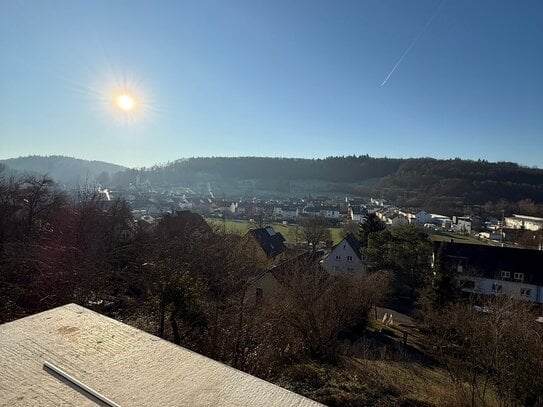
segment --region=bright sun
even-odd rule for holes
[[[136,106],[136,102],[134,98],[131,95],[127,94],[120,94],[116,99],[116,103],[119,108],[123,111],[128,112],[132,111],[135,107]]]

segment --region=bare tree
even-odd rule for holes
[[[343,224],[342,231],[342,235],[345,236],[349,234],[358,235],[359,230],[359,226],[358,222],[350,220]]]
[[[325,217],[320,215],[318,216],[310,216],[302,218],[298,221],[300,228],[297,229],[298,237],[299,239],[308,243],[311,247],[312,252],[316,251],[317,247],[320,242],[325,242],[331,240],[331,235],[328,222]]]
[[[286,270],[282,279],[282,289],[277,297],[275,306],[276,319],[283,335],[290,337],[289,343],[291,347],[297,348],[299,353],[304,353],[313,358],[333,361],[337,358],[341,335],[358,334],[366,327],[369,312],[374,305],[378,304],[386,293],[391,279],[387,273],[376,273],[364,276],[352,275],[330,275],[317,266],[301,262],[294,263],[290,269]]]
[[[425,318],[430,334],[429,338],[437,358],[448,371],[457,391],[463,393],[463,399],[468,400],[471,406],[486,405],[489,401],[490,389],[493,387],[502,405],[515,406],[537,406],[543,404],[543,378],[539,373],[543,368],[543,327],[534,320],[536,315],[530,305],[507,297],[497,297],[485,301],[482,306],[476,307],[470,302],[455,303],[439,312],[427,312]]]

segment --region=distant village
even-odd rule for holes
[[[152,229],[163,216],[184,216],[191,225],[200,225],[205,218],[208,223],[235,222],[247,225],[246,235],[276,267],[290,258],[307,255],[310,249],[312,258],[328,271],[334,273],[364,272],[371,268],[364,259],[359,241],[346,225],[357,227],[363,223],[369,214],[374,214],[389,230],[404,225],[415,225],[426,231],[433,241],[434,251],[431,261],[432,267],[454,271],[457,283],[462,292],[486,295],[506,294],[519,299],[543,304],[543,274],[540,269],[543,262],[543,218],[515,214],[497,219],[493,217],[483,218],[477,215],[449,216],[427,212],[422,208],[402,208],[380,198],[314,196],[274,198],[245,197],[239,198],[216,197],[210,189],[204,194],[195,192],[189,188],[178,187],[172,188],[154,187],[147,181],[122,190],[110,191],[99,188],[105,200],[123,197],[130,205],[134,220],[123,232],[128,240],[136,228]],[[343,230],[341,241],[323,241],[315,248],[309,248],[307,242],[289,242],[276,228],[285,226],[294,228],[301,220],[315,216],[326,219],[329,227]],[[520,231],[533,233],[534,240],[528,249],[517,241]],[[263,287],[256,283],[257,295],[262,295]],[[267,276],[273,278],[271,268]],[[259,280],[267,273],[260,273]]]

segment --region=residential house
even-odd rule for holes
[[[314,252],[306,251],[290,258],[286,259],[266,270],[255,271],[252,275],[247,292],[247,298],[250,302],[253,298],[257,301],[271,298],[280,292],[283,285],[292,273],[299,273],[301,268],[315,272],[320,268],[320,262],[325,253],[322,249]]]
[[[370,203],[373,205],[382,207],[386,206],[386,202],[385,200],[381,198],[382,199],[376,198],[370,198]]]
[[[523,229],[533,231],[537,231],[543,229],[543,218],[537,217],[514,214],[512,217],[505,217],[505,227],[513,229]]]
[[[168,212],[167,209],[163,208],[160,204],[156,203],[151,203],[147,208],[147,213],[150,215],[154,217],[158,217],[162,216],[163,213]]]
[[[323,259],[322,264],[325,270],[331,273],[353,273],[364,272],[365,268],[362,259],[360,241],[351,233],[349,233],[336,245],[332,249],[330,253]]]
[[[439,227],[447,230],[451,229],[451,218],[443,215],[435,214],[431,214],[431,219],[432,219],[430,223],[432,223]]]
[[[326,218],[335,220],[340,219],[340,209],[338,205],[324,205],[320,207],[320,214]]]
[[[387,226],[394,227],[405,225],[409,224],[409,219],[404,216],[398,213],[393,213],[392,215],[387,218]]]
[[[363,221],[366,214],[366,212],[363,208],[359,207],[349,207],[349,216],[350,220],[357,222],[361,222]]]
[[[268,227],[253,229],[248,232],[246,236],[250,238],[256,242],[258,247],[260,248],[267,258],[274,258],[286,252],[288,247],[284,244],[285,240],[281,233],[275,232],[272,227],[268,226]]]
[[[237,204],[237,202],[235,202],[227,200],[214,200],[212,204],[212,210],[220,212],[222,214],[228,213],[233,214],[236,212]]]
[[[161,229],[161,233],[167,238],[173,238],[182,236],[187,239],[192,239],[197,236],[203,236],[211,233],[212,229],[202,216],[196,213],[187,210],[185,211],[177,211],[173,214],[166,214],[163,218],[169,220],[158,225]]]
[[[307,206],[303,208],[303,213],[312,216],[319,216],[321,215],[321,211],[320,206],[308,205]]]
[[[414,215],[414,221],[419,224],[432,223],[433,217],[432,219],[432,215],[427,212],[423,210],[421,210]]]
[[[462,234],[467,235],[471,234],[472,227],[472,223],[469,217],[463,217],[453,216],[451,226],[453,231],[457,233],[461,233]]]
[[[416,222],[416,218],[414,213],[410,211],[406,210],[400,210],[402,209],[394,211],[397,213],[397,214],[405,218],[408,222],[408,223],[412,223]]]
[[[439,270],[452,272],[456,282],[461,291],[465,293],[484,295],[507,295],[517,299],[539,303],[543,303],[543,251],[495,246],[457,243],[450,242],[434,242],[433,265],[439,264]]]
[[[193,206],[193,203],[187,200],[185,196],[184,195],[178,204],[178,208],[182,210],[192,210]]]
[[[276,205],[273,210],[274,218],[278,220],[294,220],[298,215],[298,209],[296,206],[288,205]]]

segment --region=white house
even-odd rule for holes
[[[321,214],[320,211],[320,207],[311,205],[308,205],[303,208],[303,213],[313,216],[317,216]]]
[[[503,280],[472,276],[459,277],[455,278],[458,285],[461,290],[466,293],[493,295],[505,295],[520,300],[543,303],[543,298],[541,295],[541,287],[534,284],[523,283],[521,278],[517,281],[511,280]],[[502,273],[511,273],[507,271],[502,271]]]
[[[443,215],[435,214],[431,214],[431,222],[429,223],[432,223],[444,229],[450,229],[451,227],[451,218]]]
[[[354,235],[349,233],[339,244],[335,245],[329,254],[323,259],[322,264],[325,270],[331,273],[356,273],[358,272],[363,273],[365,269],[360,251],[361,246],[359,241]]]
[[[471,234],[472,224],[471,220],[467,217],[461,217],[453,216],[452,221],[452,225],[451,225],[454,232],[461,233],[465,235],[467,235]]]
[[[340,217],[340,208],[337,206],[322,206],[320,209],[320,214],[326,218],[329,219],[339,219]]]
[[[183,198],[178,204],[179,209],[182,210],[192,210],[193,206],[193,203],[188,201],[186,198]]]
[[[385,200],[381,198],[382,199],[374,198],[370,198],[370,203],[373,205],[382,207],[386,207],[389,205],[387,205]]]
[[[387,219],[387,224],[391,226],[391,227],[395,227],[409,224],[409,220],[405,217],[397,213],[396,213],[392,215]]]
[[[432,223],[432,215],[423,210],[421,210],[415,214],[415,222],[418,223],[423,224],[428,223]]]
[[[505,295],[520,300],[543,303],[543,273],[541,273],[541,264],[543,264],[543,251],[495,246],[442,242],[436,242],[434,246],[434,259],[439,260],[439,270],[452,272],[459,289],[466,294],[483,295]]]
[[[524,229],[532,231],[537,231],[543,228],[543,218],[528,216],[514,214],[512,217],[505,217],[505,225],[507,228],[520,229]]]
[[[366,212],[359,207],[349,207],[349,217],[352,221],[361,222],[363,221]]]
[[[275,218],[278,219],[285,219],[290,220],[295,219],[298,215],[298,208],[294,206],[287,206],[281,205],[283,206],[274,206],[273,213]]]

